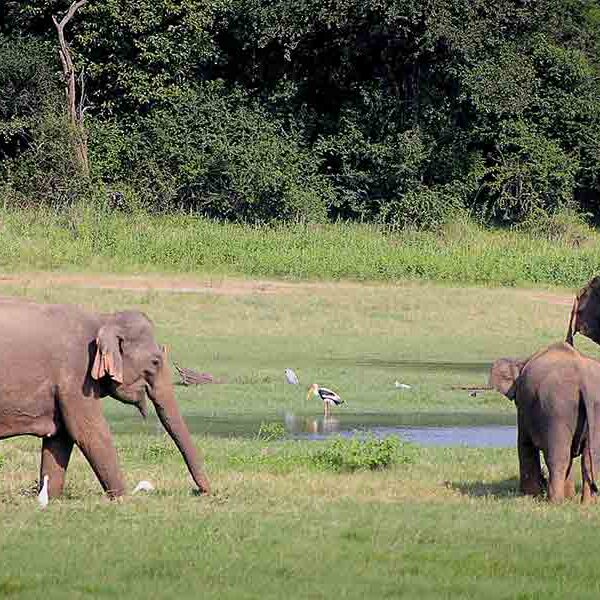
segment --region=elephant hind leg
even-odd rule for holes
[[[572,460],[570,456],[570,446],[565,453],[558,450],[552,450],[545,456],[549,472],[548,498],[551,503],[559,503],[563,501],[569,488],[566,484],[571,468]]]
[[[595,474],[597,473],[597,466],[594,462],[594,470],[591,469],[590,453],[588,449],[587,441],[583,447],[581,459],[582,487],[581,503],[586,504],[595,503],[596,497],[592,492],[589,479],[592,472]]]
[[[518,449],[520,473],[520,492],[526,495],[538,496],[542,494],[545,488],[545,481],[542,474],[539,450],[535,447],[529,439],[519,432]]]
[[[43,482],[44,475],[48,475],[49,479],[48,484],[48,493],[50,498],[54,498],[62,494],[64,487],[65,477],[74,442],[70,436],[64,430],[55,436],[43,438],[42,447],[40,471],[40,489]]]
[[[571,460],[570,466],[569,466],[565,480],[565,498],[573,498],[576,494],[576,490],[575,486],[573,465]]]

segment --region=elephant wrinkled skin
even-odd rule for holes
[[[146,416],[146,395],[150,398],[164,427],[178,447],[199,490],[208,493],[210,486],[195,446],[175,400],[172,378],[166,355],[155,340],[152,322],[141,312],[127,311],[110,314],[93,314],[71,305],[46,305],[15,298],[0,298],[0,439],[21,435],[33,435],[43,438],[40,476],[49,475],[49,497],[57,497],[63,490],[66,471],[74,443],[78,446],[91,466],[106,493],[111,497],[123,496],[125,488],[112,437],[102,409],[102,397],[109,396],[135,406]]]
[[[557,502],[576,494],[572,471],[572,462],[575,457],[582,455],[582,502],[590,502],[597,490],[594,478],[598,468],[598,448],[600,420],[600,362],[582,354],[567,343],[559,343],[542,350],[526,360],[501,359],[492,366],[490,382],[497,390],[515,401],[517,409],[518,447],[521,491],[526,494],[537,495],[541,493],[544,486],[539,454],[542,450],[549,473],[548,496],[550,501]]]

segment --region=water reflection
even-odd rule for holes
[[[516,427],[512,425],[489,424],[483,425],[422,426],[380,425],[374,424],[369,426],[359,425],[348,429],[339,417],[303,417],[287,414],[285,418],[286,428],[293,438],[317,440],[325,439],[335,434],[345,437],[363,437],[367,435],[374,435],[379,438],[397,436],[406,441],[428,446],[514,447],[516,443]]]
[[[331,415],[318,417],[310,416],[297,416],[291,413],[286,413],[284,419],[284,423],[288,432],[296,437],[300,434],[305,434],[312,439],[317,439],[317,436],[322,437],[327,437],[341,431],[341,420],[336,416]]]
[[[404,440],[427,446],[512,447],[516,445],[515,416],[507,414],[425,413],[384,414],[379,413],[347,414],[339,413],[328,417],[290,413],[282,415],[225,415],[215,416],[196,414],[186,415],[186,422],[193,433],[214,435],[222,437],[255,437],[263,423],[283,423],[290,439],[322,440],[337,434],[346,437],[373,435],[382,438],[394,435]],[[151,435],[164,434],[164,429],[155,417],[150,417],[144,424],[135,416],[111,420],[111,428],[116,433],[126,433],[143,432]]]

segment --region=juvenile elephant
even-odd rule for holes
[[[495,362],[490,372],[490,384],[510,399],[514,399],[517,407],[518,443],[521,491],[526,494],[537,495],[542,492],[543,484],[539,451],[543,452],[549,475],[548,497],[551,502],[559,502],[575,493],[572,471],[572,458],[582,455],[582,502],[589,502],[597,491],[595,476],[598,466],[598,453],[600,417],[600,362],[582,354],[567,343],[558,343],[538,352],[527,360],[503,359]]]
[[[161,422],[179,449],[199,490],[208,493],[210,486],[200,458],[176,403],[170,370],[166,356],[155,340],[152,322],[142,312],[128,311],[111,314],[92,314],[72,305],[45,305],[17,298],[0,298],[0,439],[21,435],[33,435],[43,438],[41,458],[40,480],[49,475],[49,496],[54,497],[62,493],[69,460],[74,443],[79,447],[108,495],[113,498],[124,494],[124,483],[112,437],[102,409],[102,398],[109,395],[122,402],[135,405],[145,418],[147,410],[146,395],[151,399]]]

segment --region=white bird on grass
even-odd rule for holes
[[[141,480],[134,489],[132,493],[133,494],[134,494],[141,491],[149,492],[154,490],[155,489],[153,485],[153,484],[146,480]]]
[[[286,368],[285,373],[286,379],[289,384],[297,385],[299,384],[299,380],[295,372],[290,368]]]
[[[327,417],[330,413],[330,408],[333,406],[338,406],[344,403],[344,402],[337,393],[327,388],[321,387],[316,383],[311,385],[308,390],[307,401],[310,399],[311,395],[319,396],[323,402],[324,406],[324,415]]]
[[[394,386],[398,389],[411,389],[412,386],[408,385],[409,384],[402,383],[396,380]]]
[[[43,509],[47,507],[49,502],[48,487],[49,479],[49,475],[43,475],[43,484],[41,489],[38,495],[38,502],[41,508]]]

